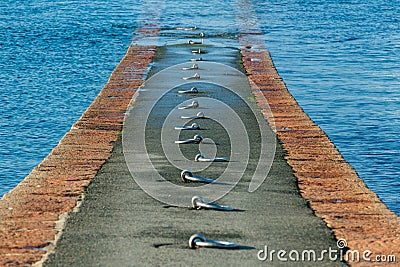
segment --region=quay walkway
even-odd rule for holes
[[[368,258],[374,260],[378,255],[400,257],[400,219],[384,205],[374,193],[369,190],[325,134],[303,111],[287,90],[266,49],[255,48],[252,33],[240,33],[237,47],[224,46],[224,39],[205,39],[205,43],[190,43],[183,37],[175,44],[161,47],[133,44],[93,103],[43,162],[38,166],[15,188],[0,200],[0,265],[75,266],[205,265],[240,266],[295,264],[309,266],[375,265],[379,263],[361,259],[350,259],[346,263],[340,256],[349,251],[372,251]],[[200,232],[210,239],[235,242],[236,248],[189,248],[189,237]],[[206,200],[235,208],[230,211],[191,208],[191,196],[201,194]],[[182,181],[181,174],[182,169],[191,169],[195,175],[218,180],[208,185]],[[227,157],[227,162],[196,162],[194,157],[201,152],[208,157]],[[189,139],[200,133],[205,139],[199,144],[177,144],[173,141]],[[139,30],[142,36],[156,37],[160,31],[155,25]],[[195,122],[201,127],[195,130],[175,130],[175,126],[188,126]],[[200,107],[194,109],[179,109],[196,99]],[[178,92],[194,87],[200,90],[198,94],[182,94]],[[203,112],[209,119],[194,118],[182,119]],[[196,63],[199,69],[189,69]],[[200,32],[194,31],[193,38]]]

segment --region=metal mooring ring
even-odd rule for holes
[[[198,234],[192,235],[189,240],[189,248],[194,249],[201,247],[214,248],[222,248],[231,249],[239,247],[236,243],[227,241],[206,239],[206,238],[203,234],[199,233]]]
[[[223,157],[210,158],[206,158],[204,154],[200,153],[195,156],[195,161],[198,162],[228,162],[229,160],[227,158]]]
[[[188,182],[190,181],[195,182],[208,183],[212,183],[216,182],[216,180],[205,178],[197,176],[194,176],[190,170],[183,170],[181,173],[181,178],[184,182]]]
[[[231,207],[214,203],[206,202],[202,196],[194,196],[192,199],[192,207],[195,209],[199,209],[203,208],[210,209],[226,211],[231,211],[235,209]]]

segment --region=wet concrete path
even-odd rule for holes
[[[315,259],[320,259],[322,250],[337,249],[336,242],[331,232],[320,218],[316,217],[298,191],[297,182],[284,158],[285,153],[278,142],[271,169],[266,179],[256,191],[249,193],[248,188],[258,163],[258,157],[262,154],[259,144],[260,132],[255,116],[242,98],[253,99],[249,87],[237,86],[242,90],[235,93],[212,82],[204,84],[199,79],[188,84],[176,84],[177,79],[183,83],[182,77],[193,75],[193,70],[182,76],[181,72],[175,71],[176,75],[157,83],[147,82],[139,92],[124,129],[124,143],[122,137],[115,143],[112,156],[103,166],[87,190],[84,201],[78,212],[70,214],[61,238],[58,243],[55,252],[44,265],[49,266],[91,266],[190,265],[249,266],[270,264],[277,265],[293,263],[288,252],[296,250],[301,260],[303,250],[315,250]],[[161,195],[166,184],[189,188],[195,194],[198,186],[194,183],[185,184],[180,178],[181,165],[187,166],[202,177],[217,178],[227,170],[233,180],[223,180],[227,184],[235,183],[240,171],[239,160],[246,149],[250,151],[249,161],[243,176],[232,190],[216,202],[234,207],[236,211],[195,210],[190,207],[190,199],[184,194],[168,198],[168,194],[160,197],[164,202],[159,201],[147,194],[137,184],[138,179],[149,180],[154,179],[157,185],[155,192]],[[249,143],[249,148],[229,142],[235,138],[233,133],[225,130],[223,126],[236,123],[226,121],[217,104],[210,102],[202,109],[202,102],[199,98],[200,108],[191,110],[177,110],[176,107],[189,103],[194,96],[177,94],[179,90],[190,89],[193,85],[203,92],[200,96],[215,99],[225,103],[238,113],[241,121],[245,122]],[[172,113],[174,119],[179,116],[195,115],[199,110],[216,119],[219,115],[223,123],[213,120],[182,120],[183,124],[189,125],[195,121],[205,130],[191,131],[174,131],[174,125],[170,125],[172,130],[166,134],[169,145],[179,147],[186,160],[168,161],[160,144],[164,123]],[[176,64],[192,65],[189,59],[200,57],[190,53],[194,46],[186,45],[160,47],[152,74]],[[175,145],[172,140],[191,138],[195,132],[200,133],[218,144],[201,144],[201,150],[212,153],[212,146],[217,148],[216,156],[227,157],[231,163],[213,163],[209,166],[201,166],[193,159],[200,149],[197,144]],[[209,53],[200,56],[239,69],[240,54],[238,49],[207,46],[200,46]],[[207,238],[231,241],[241,245],[235,250],[202,248],[193,250],[188,248],[189,237],[196,233],[203,233]],[[232,83],[232,88],[238,79],[226,72],[223,78],[214,65],[204,62],[197,62],[200,68],[198,72],[205,79],[215,76]],[[325,253],[322,261],[299,261],[296,265],[335,266],[343,263],[330,261],[329,255]],[[268,256],[265,263],[256,256],[266,257],[265,253],[259,253],[266,245],[270,251],[284,250],[288,253],[281,256],[289,262],[280,261],[275,251],[272,259]],[[158,90],[164,90],[165,95],[149,110],[149,104],[154,102],[153,95]],[[165,180],[153,177],[153,173],[145,163],[148,159]],[[269,128],[267,144],[275,146],[275,136]],[[290,256],[296,259],[294,251]],[[134,159],[141,161],[136,165]],[[150,189],[156,187],[151,183]],[[140,146],[144,143],[145,150]]]

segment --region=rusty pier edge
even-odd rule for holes
[[[3,196],[0,202],[0,266],[15,266],[40,265],[54,248],[57,240],[61,233],[63,224],[67,213],[73,211],[79,204],[85,190],[100,168],[111,155],[113,144],[119,137],[121,133],[125,114],[132,98],[138,88],[143,82],[147,71],[156,51],[156,46],[136,46],[133,40],[124,57],[111,75],[107,83],[92,103],[81,117],[65,135],[47,157],[21,182],[12,190]],[[159,28],[154,25],[148,25],[135,31],[140,38],[148,36],[158,36]]]
[[[363,251],[368,250],[372,252],[371,259],[375,255],[395,255],[400,262],[400,218],[394,212],[390,211],[377,195],[368,188],[349,163],[346,162],[338,150],[321,128],[312,121],[299,105],[287,89],[285,84],[276,69],[269,53],[265,51],[253,51],[251,45],[251,37],[241,36],[243,45],[241,49],[244,64],[253,92],[257,99],[260,107],[266,104],[265,98],[272,112],[263,115],[270,122],[274,121],[275,131],[287,154],[286,159],[298,180],[299,191],[307,201],[317,216],[321,217],[333,231],[337,239],[344,239],[347,243],[347,247],[351,250],[358,250],[362,256]],[[367,265],[371,263],[356,260],[352,261],[350,256],[349,262],[353,265]]]

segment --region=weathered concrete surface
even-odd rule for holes
[[[288,154],[285,158],[292,168],[297,179],[302,196],[309,202],[311,207],[319,217],[321,217],[334,232],[337,239],[346,239],[349,249],[361,251],[370,250],[372,261],[376,255],[395,255],[400,262],[400,218],[386,207],[374,192],[368,189],[352,167],[345,160],[325,133],[304,112],[293,97],[288,91],[285,84],[277,72],[268,52],[252,50],[252,46],[256,44],[252,36],[244,34],[240,36],[243,47],[242,51],[244,65],[249,76],[255,94],[262,95],[266,98],[273,114],[265,114],[268,119],[274,121],[277,134]],[[349,261],[355,265],[368,265],[372,262],[364,261]],[[259,96],[260,104],[263,105],[263,98]]]
[[[253,193],[248,193],[248,187],[251,176],[245,174],[232,191],[217,202],[232,206],[240,210],[235,212],[224,212],[168,206],[147,195],[134,181],[135,176],[148,179],[153,175],[146,166],[136,173],[130,173],[123,154],[121,140],[115,143],[112,157],[104,164],[86,191],[84,202],[77,213],[71,213],[62,236],[55,251],[44,265],[49,266],[192,266],[241,266],[290,265],[294,263],[279,261],[275,255],[273,260],[260,261],[257,256],[258,252],[268,246],[269,250],[297,250],[301,254],[303,250],[311,249],[316,251],[318,258],[322,250],[337,249],[336,242],[330,230],[321,219],[315,216],[299,193],[295,177],[284,159],[285,151],[278,145],[272,168],[263,184]],[[164,114],[168,114],[170,110],[168,105],[174,106],[191,96],[177,96],[176,91],[184,88],[177,88],[170,92],[171,96],[154,113],[154,120],[150,119],[150,123],[143,121],[144,115],[143,107],[151,106],[153,102],[149,95],[151,90],[160,90],[164,87],[169,88],[168,81],[155,85],[143,86],[133,105],[131,115],[142,123],[142,127],[126,126],[124,133],[139,139],[140,133],[146,126],[150,136],[146,136],[147,152],[158,161],[152,163],[169,179],[179,185],[185,185],[180,179],[180,170],[173,167],[164,157],[162,149],[158,149],[159,140],[157,132],[161,131]],[[207,238],[234,241],[242,247],[236,250],[214,249],[189,249],[188,244],[189,237],[198,232],[205,234]],[[190,46],[162,47],[163,52],[159,52],[154,66],[163,68],[186,60],[191,57]],[[205,85],[199,84],[197,88],[205,93],[201,96],[217,97],[246,118],[250,112],[226,90],[212,84]],[[224,153],[227,148],[226,134],[207,124],[206,120],[198,121],[208,130],[200,131],[204,136],[208,136],[220,144],[218,151]],[[212,54],[214,58],[224,58],[223,64],[237,65],[238,50],[207,47],[208,55]],[[337,259],[331,262],[327,255],[322,261],[300,260],[294,264],[309,266],[341,266],[346,265]],[[258,121],[247,119],[246,124],[250,136],[257,136]],[[218,73],[215,69],[210,71],[199,61],[199,74],[204,77]],[[198,175],[215,172],[225,163],[215,163]],[[196,154],[197,145],[185,145],[181,151]],[[246,97],[252,97],[248,82],[246,87],[241,88]],[[230,78],[233,83],[238,79],[230,73],[224,71],[224,75]],[[168,78],[182,80],[179,71]],[[257,157],[250,159],[249,166],[256,166]],[[210,105],[204,109],[197,109],[210,115]],[[268,142],[275,143],[276,136],[272,133]],[[165,182],[158,182],[158,188],[164,188]]]
[[[110,157],[113,147],[113,143],[117,140],[123,125],[123,119],[129,103],[137,88],[142,84],[144,76],[155,53],[155,47],[143,46],[131,46],[122,60],[113,72],[108,82],[87,110],[53,150],[18,186],[4,196],[0,202],[0,266],[14,266],[31,265],[45,258],[48,252],[52,250],[57,237],[61,230],[62,215],[71,211],[77,204],[83,192],[105,161]],[[137,30],[142,35],[157,35],[158,29],[152,26]]]

